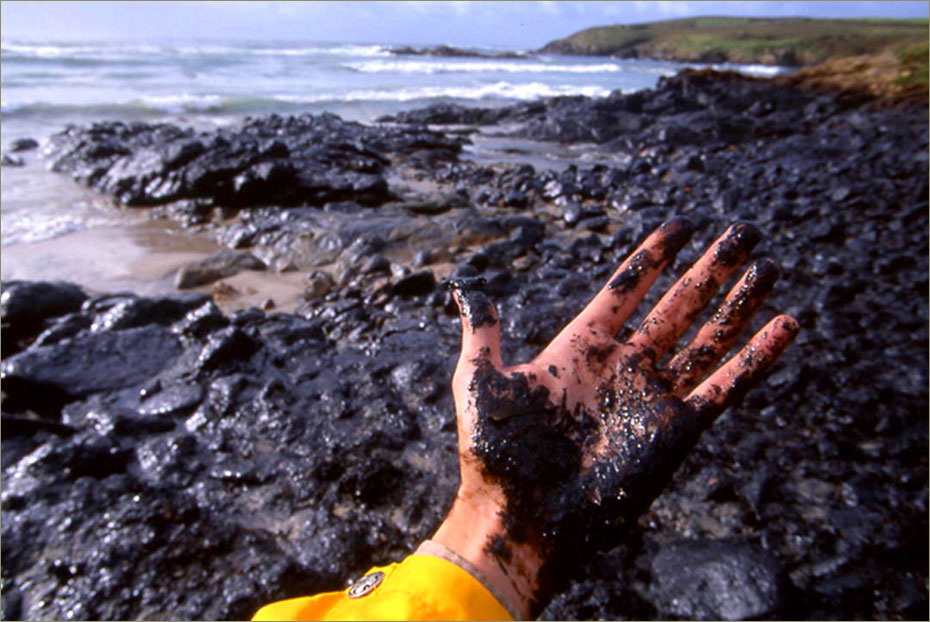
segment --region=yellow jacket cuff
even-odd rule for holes
[[[514,620],[513,616],[497,597],[479,572],[451,551],[433,542],[426,542],[416,552],[399,563],[373,568],[351,588],[338,592],[331,592],[276,602],[261,608],[252,620]]]

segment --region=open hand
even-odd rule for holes
[[[452,384],[457,412],[461,483],[454,507],[434,538],[471,562],[527,617],[537,615],[560,582],[590,554],[616,545],[621,534],[657,497],[698,437],[730,403],[758,381],[789,344],[799,328],[793,318],[779,315],[758,332],[740,352],[714,371],[778,279],[778,266],[770,259],[756,260],[743,274],[717,311],[681,350],[674,347],[730,275],[744,262],[761,236],[751,224],[738,223],[729,228],[661,299],[637,328],[621,341],[615,339],[659,274],[691,236],[692,226],[683,218],[675,218],[654,231],[618,269],[585,309],[530,363],[505,368],[500,354],[500,325],[495,308],[474,279],[451,283],[462,317],[463,344]]]

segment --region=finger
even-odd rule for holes
[[[651,350],[650,354],[656,362],[669,352],[680,337],[696,319],[723,283],[747,257],[753,248],[761,239],[761,232],[750,223],[740,222],[729,227],[691,268],[687,271],[650,312],[627,342],[644,351]]]
[[[755,262],[743,275],[738,283],[732,288],[724,302],[711,319],[703,325],[688,345],[677,353],[665,367],[673,381],[673,391],[680,395],[695,385],[731,348],[741,332],[772,289],[779,276],[778,266],[772,259],[764,258]]]
[[[790,316],[782,315],[772,320],[752,338],[747,345],[689,394],[686,401],[694,408],[700,418],[708,423],[718,416],[728,405],[741,396],[760,380],[769,367],[776,361],[787,348],[799,330],[797,321]]]
[[[676,217],[666,222],[648,236],[644,242],[630,255],[612,275],[608,282],[582,311],[559,335],[574,335],[588,329],[612,337],[620,330],[664,267],[670,262],[689,239],[694,228],[690,221],[682,217]]]
[[[465,364],[475,364],[479,361],[486,360],[496,367],[502,367],[500,348],[500,328],[499,317],[493,304],[483,290],[484,279],[463,279],[450,280],[449,285],[459,309],[462,326],[462,344],[458,365],[459,369]]]

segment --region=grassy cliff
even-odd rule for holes
[[[689,62],[724,62],[803,66],[818,64],[831,59],[853,56],[889,53],[895,54],[908,47],[928,43],[928,20],[867,19],[750,18],[699,17],[630,25],[619,25],[591,28],[547,44],[538,52],[553,54],[599,55],[632,58],[645,58]]]

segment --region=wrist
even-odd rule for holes
[[[506,607],[522,619],[529,619],[536,616],[542,598],[538,576],[543,560],[536,549],[527,543],[515,543],[508,537],[502,519],[503,499],[495,499],[483,491],[472,493],[460,489],[452,508],[432,539],[463,559],[481,574],[479,578]]]

